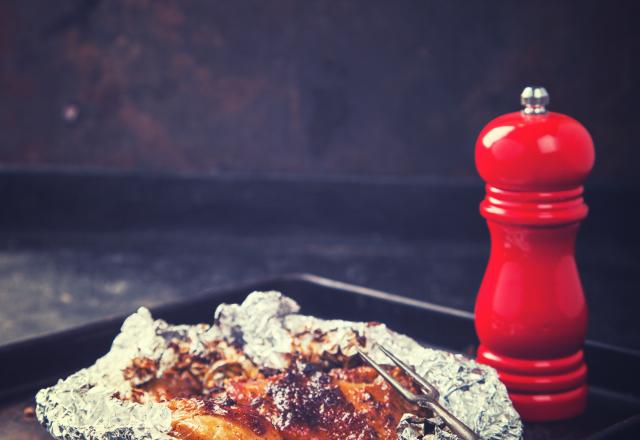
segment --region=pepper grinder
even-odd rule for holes
[[[543,87],[526,87],[521,95],[522,111],[502,115],[490,122],[480,133],[475,146],[476,167],[486,186],[486,196],[480,206],[480,212],[487,222],[491,238],[490,258],[478,295],[475,308],[475,325],[480,344],[477,354],[478,361],[495,368],[507,389],[516,409],[525,421],[548,421],[573,417],[585,410],[587,395],[587,372],[582,349],[585,337],[588,312],[575,259],[574,245],[580,221],[587,216],[588,209],[583,200],[583,184],[594,164],[595,152],[590,134],[579,122],[566,115],[547,111],[549,96]]]

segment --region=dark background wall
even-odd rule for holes
[[[609,182],[632,181],[639,166],[637,115],[640,66],[636,22],[639,11],[635,1],[388,1],[187,1],[13,0],[0,2],[0,163],[6,166],[107,168],[121,170],[217,172],[230,170],[324,174],[474,176],[473,147],[476,134],[493,116],[518,109],[518,92],[528,83],[544,84],[551,93],[553,110],[563,111],[582,121],[591,130],[598,150],[594,179]]]

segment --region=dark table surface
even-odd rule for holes
[[[476,209],[483,192],[480,182],[448,182],[424,180],[396,180],[308,179],[240,176],[224,177],[171,177],[94,174],[5,172],[0,175],[0,190],[4,203],[0,226],[0,344],[71,327],[105,317],[129,313],[140,305],[156,305],[196,295],[205,289],[292,272],[307,272],[471,311],[488,256],[489,244],[484,224]],[[612,214],[617,199],[637,196],[636,189],[596,188],[586,196],[592,210],[578,240],[578,261],[590,308],[589,338],[640,350],[640,334],[637,318],[640,260],[637,250],[636,211]]]

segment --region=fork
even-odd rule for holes
[[[385,347],[378,345],[381,351],[388,357],[402,370],[412,378],[419,386],[422,392],[421,394],[416,394],[410,391],[405,388],[376,362],[357,346],[356,348],[360,356],[384,378],[404,399],[423,408],[428,409],[441,418],[451,431],[462,440],[480,440],[479,436],[446,409],[439,404],[439,391],[425,379],[416,373],[413,368],[408,365],[398,358]]]

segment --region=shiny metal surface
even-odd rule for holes
[[[362,350],[358,349],[359,355],[370,365],[405,399],[423,408],[431,410],[436,415],[441,418],[449,429],[458,437],[463,440],[479,440],[480,438],[477,434],[456,417],[439,404],[438,400],[440,395],[439,391],[431,384],[418,374],[408,365],[398,358],[390,351],[383,346],[379,346],[380,350],[384,352],[395,364],[407,374],[413,378],[416,383],[420,385],[422,394],[415,394],[405,388]]]
[[[520,97],[521,103],[524,106],[523,113],[529,115],[538,115],[547,113],[546,107],[551,100],[547,91],[544,87],[536,86],[527,86],[522,92]]]

